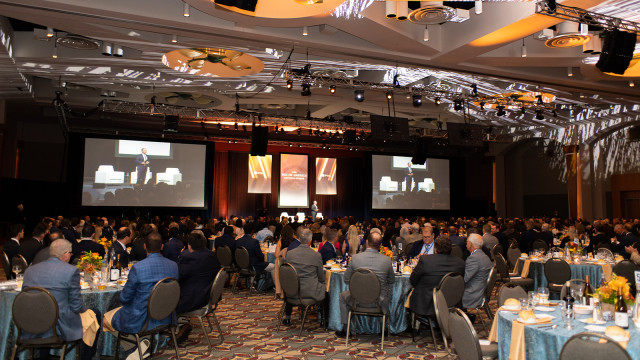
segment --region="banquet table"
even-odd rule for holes
[[[523,360],[557,360],[564,345],[570,337],[578,333],[591,330],[585,328],[586,325],[578,320],[591,317],[591,315],[577,315],[573,322],[573,330],[565,329],[561,320],[560,307],[556,306],[554,312],[544,312],[534,311],[538,314],[548,314],[556,317],[552,320],[552,324],[558,324],[558,328],[542,327],[545,325],[524,325],[524,342],[519,343],[524,345],[524,351],[518,355],[517,346],[512,346],[512,339],[518,335],[514,333],[514,321],[518,316],[517,312],[505,311],[498,311],[497,322],[497,336],[489,340],[495,341],[499,339],[498,352],[499,359]],[[632,359],[640,360],[640,329],[636,328],[630,319],[629,329],[631,336],[626,348]],[[601,327],[614,326],[614,321],[609,321]],[[524,359],[521,357],[524,352]]]
[[[611,279],[611,270],[614,264],[608,263],[601,264],[595,263],[590,263],[586,262],[578,263],[571,262],[569,263],[571,270],[571,279],[585,279],[586,275],[590,276],[590,284],[594,289],[599,287],[601,276],[604,271],[607,282]],[[541,287],[547,287],[548,283],[544,274],[544,264],[547,260],[531,260],[529,263],[529,267],[527,277],[534,280],[534,289]],[[520,258],[517,263],[517,269],[521,275],[527,259]]]
[[[17,336],[17,329],[12,320],[12,304],[18,294],[18,291],[2,291],[0,294],[0,342],[0,359],[9,359]],[[103,315],[108,311],[121,305],[119,293],[122,291],[118,288],[108,288],[105,290],[82,290],[81,293],[86,308],[98,310]],[[100,332],[95,359],[99,359],[101,355],[113,356],[115,354],[116,338],[110,334]],[[26,359],[29,351],[24,351],[20,353],[20,359]],[[99,318],[99,323],[103,320]]]
[[[390,303],[390,314],[389,319],[390,333],[399,333],[405,330],[410,326],[406,316],[407,311],[404,304],[411,287],[409,281],[409,275],[396,275],[396,279],[393,285]],[[328,292],[329,309],[328,324],[329,329],[334,330],[342,330],[342,325],[340,319],[340,315],[339,296],[341,292],[348,290],[348,285],[344,281],[344,271],[334,271],[328,270],[326,279],[329,281]],[[373,317],[357,316],[357,333],[369,333],[371,334],[380,333],[381,327],[381,317]]]

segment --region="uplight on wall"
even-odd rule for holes
[[[190,6],[186,3],[184,3],[183,6],[183,16],[186,17],[190,17]]]

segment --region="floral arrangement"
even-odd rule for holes
[[[92,273],[101,268],[102,262],[102,257],[98,253],[88,252],[80,257],[80,259],[76,265],[78,268],[86,273]]]
[[[99,240],[99,244],[100,244],[104,247],[105,251],[108,251],[112,244],[112,241],[109,240],[105,237],[104,237]]]
[[[387,247],[383,247],[381,246],[379,250],[379,254],[380,253],[386,256],[387,256],[392,259],[393,259],[393,254],[392,250],[391,250]]]
[[[633,304],[634,300],[633,296],[630,292],[630,286],[626,278],[621,276],[617,276],[614,272],[612,279],[604,285],[597,289],[596,292],[601,298],[604,303],[615,304],[617,300],[618,294],[618,289],[622,287],[624,301],[628,304]]]

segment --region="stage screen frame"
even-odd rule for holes
[[[280,156],[280,171],[278,201],[278,208],[305,208],[309,207],[309,186],[308,184],[309,168],[308,164],[309,160],[309,155],[305,154],[283,153]],[[300,158],[297,164],[304,173],[303,176],[290,176],[290,179],[285,179],[285,171],[291,171],[296,169],[288,169],[293,165],[285,164],[285,157]],[[286,184],[292,181],[298,181],[295,183],[304,186],[304,190],[293,191],[284,191],[283,183]],[[304,180],[292,180],[299,177],[304,177]],[[303,201],[296,201],[296,199],[302,199]]]
[[[337,195],[337,158],[316,157],[315,161],[316,169],[315,179],[316,183],[316,188],[315,195]],[[325,172],[329,167],[329,173]]]
[[[272,155],[256,156],[249,155],[248,160],[248,171],[247,175],[248,181],[248,193],[255,194],[272,194],[272,168],[273,164],[272,159]],[[263,179],[258,178],[261,174],[265,178]],[[265,160],[261,162],[260,157]],[[254,179],[253,175],[257,176]],[[259,164],[260,169],[257,168]]]

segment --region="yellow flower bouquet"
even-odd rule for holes
[[[98,253],[88,252],[80,257],[80,259],[76,265],[78,269],[85,272],[85,274],[97,272],[96,271],[101,268],[102,262],[102,257]]]
[[[105,237],[104,237],[99,240],[99,243],[104,247],[105,251],[108,251],[112,244],[112,241],[109,240]]]
[[[393,254],[392,250],[391,250],[387,247],[382,247],[381,245],[379,252],[380,253],[387,256],[391,259],[393,259]]]
[[[633,305],[634,301],[634,297],[630,292],[630,285],[625,277],[617,276],[614,272],[612,279],[604,285],[597,289],[596,292],[601,298],[604,303],[615,304],[617,300],[619,287],[622,287],[623,297],[625,301],[628,305]]]

